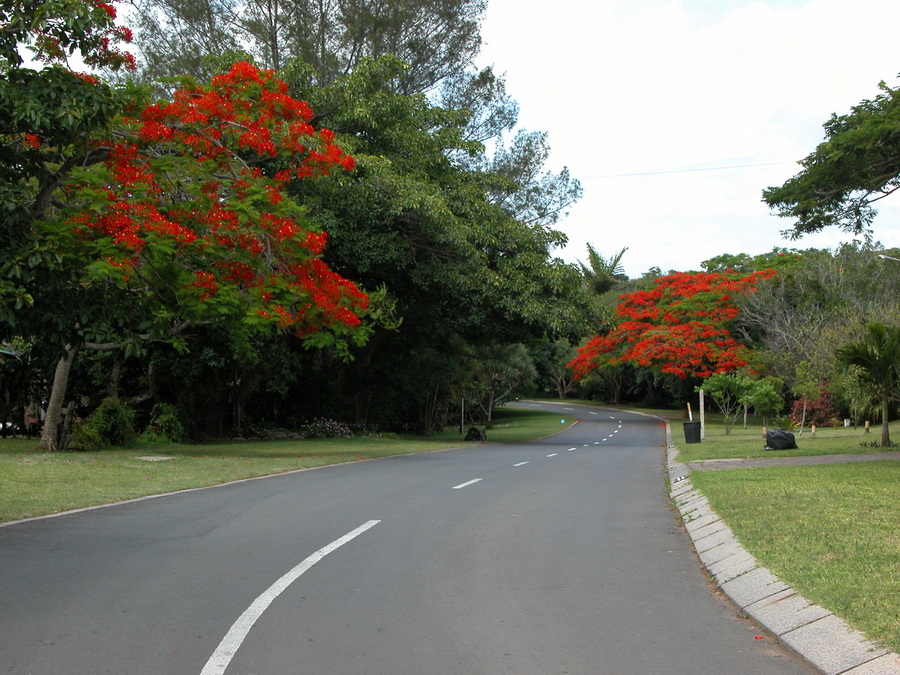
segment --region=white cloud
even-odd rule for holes
[[[480,62],[507,74],[508,91],[521,105],[520,125],[528,129],[549,131],[553,169],[566,165],[584,184],[585,196],[560,226],[571,242],[561,255],[568,260],[583,259],[588,241],[607,254],[629,247],[623,263],[633,277],[655,265],[663,269],[697,269],[703,260],[721,253],[761,253],[775,246],[831,247],[848,237],[835,230],[791,243],[778,234],[791,224],[770,214],[760,198],[763,188],[780,184],[799,170],[795,162],[811,152],[822,138],[822,125],[832,112],[843,113],[864,98],[875,97],[880,79],[895,84],[900,62],[894,30],[900,19],[900,4],[859,0],[852,5],[836,0],[747,2],[740,0],[556,0],[552,3],[529,0],[490,0],[482,33],[486,43]],[[900,245],[900,209],[888,204],[875,224],[875,237],[889,245]],[[685,170],[753,166],[709,171]]]

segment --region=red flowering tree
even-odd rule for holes
[[[335,145],[332,132],[311,126],[312,112],[306,104],[287,95],[285,86],[274,74],[240,62],[206,86],[190,85],[176,92],[173,101],[126,112],[111,139],[93,142],[94,152],[102,161],[72,169],[56,191],[55,206],[38,225],[69,269],[77,271],[78,294],[90,296],[92,291],[126,300],[112,311],[137,315],[131,340],[139,330],[149,338],[171,338],[172,327],[213,322],[227,330],[275,327],[291,331],[315,345],[330,344],[356,332],[367,298],[354,284],[332,271],[320,258],[327,236],[305,219],[303,207],[284,194],[288,182],[353,167],[353,159]],[[47,417],[49,434],[62,403],[66,377],[58,369]],[[93,329],[79,320],[78,330],[82,343]],[[78,339],[69,346],[69,365],[78,345]],[[27,137],[27,141],[40,148],[41,136]]]
[[[623,295],[616,311],[619,324],[607,334],[593,337],[569,364],[577,378],[582,378],[604,363],[630,363],[672,374],[682,379],[692,376],[705,378],[717,373],[725,373],[748,364],[749,349],[734,338],[729,328],[739,312],[736,302],[737,297],[754,289],[758,282],[775,274],[772,269],[744,276],[727,273],[676,273],[658,279],[653,289]]]
[[[57,242],[84,262],[91,282],[104,281],[163,298],[165,306],[198,320],[236,316],[251,324],[273,323],[305,336],[327,327],[355,327],[359,322],[356,313],[365,306],[365,296],[350,282],[331,271],[320,259],[327,237],[304,218],[304,208],[285,195],[284,188],[291,181],[353,166],[353,159],[335,146],[330,130],[316,131],[309,122],[313,114],[306,103],[287,96],[285,83],[247,63],[238,63],[226,74],[215,77],[209,87],[192,86],[179,90],[171,103],[149,105],[133,117],[125,118],[102,163],[73,170],[60,191],[65,206],[48,224]]]

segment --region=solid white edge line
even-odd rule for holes
[[[379,523],[379,520],[371,520],[321,549],[307,558],[279,579],[256,599],[235,622],[220,643],[202,670],[200,675],[222,675],[254,624],[277,597],[303,574],[324,557]]]
[[[468,486],[476,483],[482,480],[481,478],[477,478],[453,487],[452,489],[461,489]]]

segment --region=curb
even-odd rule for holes
[[[770,631],[783,643],[826,675],[900,675],[900,656],[874,643],[826,609],[810,602],[763,567],[740,543],[730,529],[712,509],[705,497],[691,485],[689,467],[677,461],[678,451],[673,442],[670,424],[666,421],[667,437],[667,467],[670,484],[670,497],[681,515],[699,558],[720,589],[742,610]]]

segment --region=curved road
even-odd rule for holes
[[[597,408],[526,403],[583,420],[567,431],[531,444],[489,445],[336,466],[161,497],[0,528],[0,673],[86,675],[298,675],[561,674],[600,675],[806,674],[814,673],[712,591],[668,502],[664,480],[664,425],[653,418]]]

